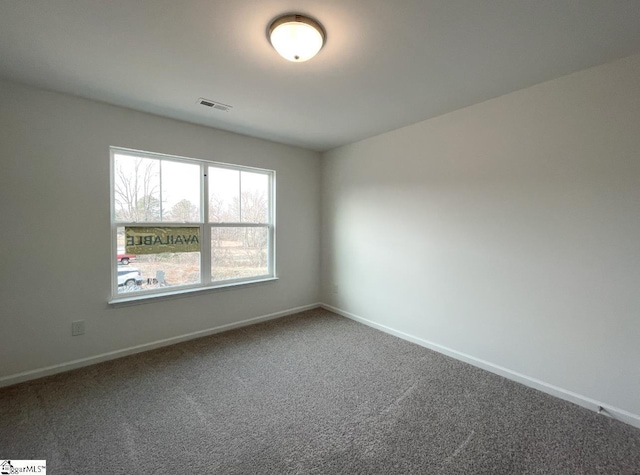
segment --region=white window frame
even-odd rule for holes
[[[112,146],[110,150],[110,203],[111,243],[111,298],[108,302],[113,304],[186,294],[192,292],[214,289],[219,289],[277,280],[276,267],[275,191],[276,179],[276,172],[272,170],[165,154],[130,149]],[[194,164],[200,166],[200,222],[125,222],[116,220],[115,189],[115,158],[117,154],[136,157]],[[118,294],[117,269],[117,228],[137,225],[167,227],[200,227],[200,268],[200,283],[196,284],[143,290]],[[209,182],[207,175],[209,167],[224,168],[234,170],[265,174],[269,179],[267,223],[227,222],[209,222]],[[267,229],[267,248],[268,252],[267,267],[267,274],[242,278],[212,281],[211,274],[211,229],[220,227],[238,227],[243,228],[262,227]]]

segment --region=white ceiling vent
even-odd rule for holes
[[[204,106],[222,111],[227,112],[231,109],[232,109],[232,106],[221,103],[208,99],[207,99],[200,97],[197,101],[197,103]]]

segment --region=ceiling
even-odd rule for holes
[[[1,0],[0,5],[0,78],[310,149],[322,151],[404,126],[582,69],[640,52],[640,0],[201,0]],[[271,48],[266,35],[267,24],[279,14],[303,13],[318,19],[327,31],[327,42],[316,58],[304,63],[288,63]],[[230,112],[217,111],[195,103],[200,96],[234,106]]]

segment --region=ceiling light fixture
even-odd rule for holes
[[[316,21],[303,15],[295,14],[280,16],[272,22],[269,28],[269,38],[272,45],[279,54],[286,59],[293,62],[303,62],[308,60],[315,56],[323,46],[325,41],[325,33],[323,27]]]

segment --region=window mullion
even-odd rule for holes
[[[262,227],[266,228],[270,226],[269,223],[261,223],[227,222],[217,222],[208,224],[212,227],[228,228],[243,227],[251,228],[254,227]]]
[[[203,224],[201,224],[201,272],[201,280],[203,284],[210,284],[212,280],[211,277],[211,226],[208,224],[209,220],[209,190],[208,167],[204,162],[201,166],[201,207],[202,213],[201,220]]]

